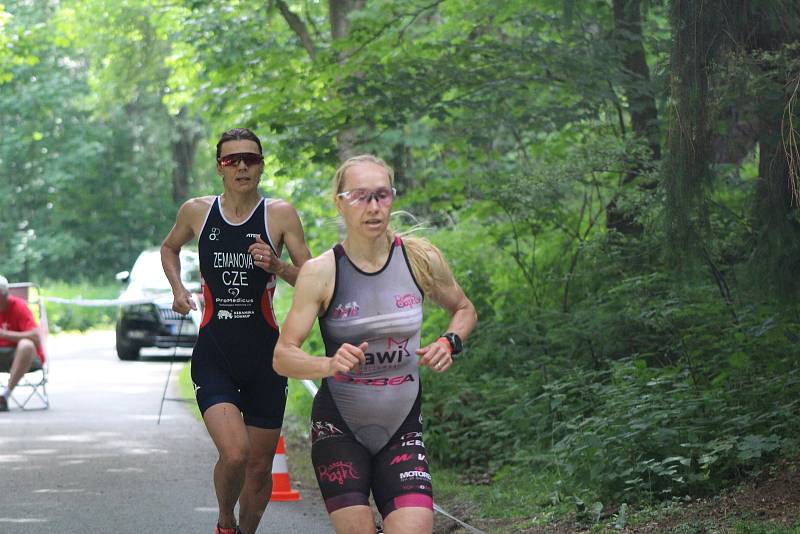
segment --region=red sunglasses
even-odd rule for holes
[[[239,162],[244,162],[246,166],[250,166],[260,164],[264,159],[262,155],[254,153],[235,153],[220,157],[218,160],[219,164],[224,167],[233,166],[238,166]]]

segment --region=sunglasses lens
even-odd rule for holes
[[[394,196],[394,189],[390,188],[380,188],[374,193],[379,203],[384,204],[384,205],[389,203],[393,200]]]
[[[259,154],[251,153],[237,153],[224,156],[219,159],[220,164],[223,166],[237,166],[241,160],[248,166],[259,164],[263,161],[263,157]]]
[[[242,158],[245,164],[249,166],[258,164],[263,161],[263,156],[256,154],[245,154]]]
[[[360,204],[364,205],[369,204],[374,197],[380,205],[388,205],[393,200],[395,192],[393,188],[379,188],[378,190],[372,191],[364,189],[357,189],[347,192],[347,198],[351,205],[356,205]]]

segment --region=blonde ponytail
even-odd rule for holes
[[[430,295],[437,286],[444,286],[450,284],[453,276],[448,264],[440,250],[427,239],[420,237],[400,234],[413,274],[425,295]],[[395,236],[390,229],[389,233],[390,243],[394,242]]]

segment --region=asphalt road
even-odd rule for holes
[[[35,534],[97,533],[128,534],[162,533],[199,534],[212,533],[218,511],[212,485],[212,469],[217,454],[202,424],[194,418],[185,403],[169,400],[165,402],[160,424],[156,425],[160,402],[170,361],[171,351],[145,350],[141,362],[120,362],[114,352],[114,332],[100,332],[87,335],[54,336],[49,339],[51,408],[43,411],[21,411],[12,407],[9,413],[0,413],[0,533]],[[258,533],[332,533],[328,518],[318,502],[304,499],[298,502],[269,504]],[[167,398],[177,398],[175,377],[184,360],[174,368]]]

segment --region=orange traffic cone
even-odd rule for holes
[[[273,462],[272,471],[272,486],[271,501],[297,501],[301,498],[299,492],[291,489],[283,437],[280,436]]]

